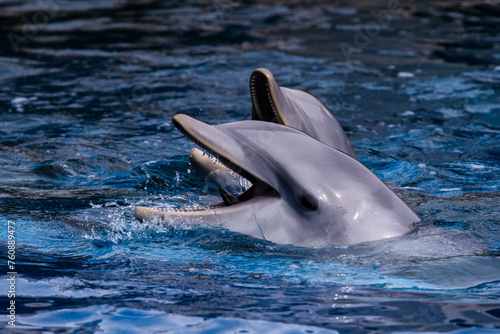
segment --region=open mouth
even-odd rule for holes
[[[271,73],[264,69],[258,69],[253,72],[250,78],[250,91],[252,102],[252,119],[281,124],[283,123],[276,106],[272,94],[271,84],[275,84],[274,80]],[[270,75],[271,79],[268,79]]]
[[[230,170],[238,174],[249,181],[253,185],[239,195],[234,195],[222,187],[219,187],[219,193],[223,202],[195,209],[191,208],[176,210],[176,212],[191,211],[198,211],[210,209],[216,209],[240,205],[253,199],[268,197],[279,197],[278,192],[268,184],[260,180],[247,170],[231,159],[228,153],[217,147],[211,147],[210,143],[205,142],[201,139],[197,138],[196,131],[183,123],[184,115],[177,115],[172,118],[173,124],[189,139],[203,150],[207,155],[211,155],[215,157]]]

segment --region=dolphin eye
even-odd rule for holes
[[[316,211],[318,208],[318,203],[316,199],[309,195],[303,195],[299,197],[299,203],[302,208],[303,209],[307,211]]]

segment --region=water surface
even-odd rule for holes
[[[8,328],[4,307],[0,321],[5,332],[111,332],[262,333],[372,333],[450,331],[461,333],[492,333],[500,331],[500,213],[500,162],[500,6],[489,1],[378,1],[301,2],[233,1],[11,1],[0,2],[0,179],[1,244],[7,249],[7,221],[16,223],[16,329]],[[249,74],[258,67],[270,68],[280,85],[305,89],[324,101],[341,123],[364,164],[386,182],[424,219],[414,232],[399,238],[351,246],[316,250],[269,243],[223,230],[184,226],[172,228],[136,222],[132,213],[135,205],[174,207],[218,201],[217,189],[197,176],[187,161],[191,144],[170,123],[171,116],[181,112],[214,125],[249,118],[251,109],[248,87]],[[6,257],[2,257],[1,291],[8,291]],[[2,306],[10,300],[2,293]]]

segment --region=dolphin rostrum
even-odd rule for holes
[[[133,212],[138,220],[157,220],[170,225],[191,222],[213,226],[222,226],[232,231],[277,243],[308,247],[323,247],[337,245],[347,245],[403,235],[411,230],[413,224],[421,219],[389,188],[367,168],[356,159],[311,137],[296,129],[268,122],[256,121],[243,121],[211,126],[185,115],[175,115],[172,120],[175,126],[191,140],[216,157],[228,168],[250,181],[252,185],[248,190],[237,197],[220,188],[223,202],[202,209],[164,210],[137,206]]]
[[[279,86],[270,71],[264,68],[259,68],[252,72],[250,79],[250,92],[252,103],[252,120],[258,120],[285,125],[302,131],[316,139],[345,153],[356,159],[359,159],[353,147],[339,123],[325,104],[313,95],[302,90],[283,87]],[[213,160],[197,148],[193,148],[190,153],[190,161],[196,171],[203,177],[224,188],[235,189],[241,186],[242,181],[228,169],[217,161]]]

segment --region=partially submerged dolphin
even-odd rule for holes
[[[325,104],[313,95],[302,90],[283,87],[279,86],[270,71],[264,68],[259,68],[252,72],[250,79],[250,92],[252,103],[252,120],[257,120],[280,124],[300,130],[314,138],[351,156],[358,160],[356,152],[339,123]],[[189,155],[191,163],[196,171],[203,177],[224,188],[235,189],[241,186],[242,181],[227,168],[218,162],[213,160],[197,148],[193,148]]]
[[[366,167],[354,158],[317,140],[298,130],[273,123],[258,121],[243,121],[211,126],[185,115],[175,115],[172,120],[175,126],[191,140],[218,158],[227,167],[250,181],[252,185],[247,191],[236,197],[221,189],[222,203],[199,209],[192,209],[164,211],[152,208],[136,207],[134,211],[135,217],[140,220],[158,220],[166,224],[179,224],[187,221],[214,226],[222,226],[232,231],[281,244],[290,244],[307,247],[323,247],[335,245],[346,245],[403,235],[411,230],[412,223],[419,222],[419,218],[403,201]]]

